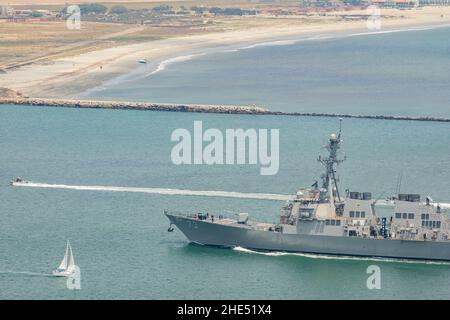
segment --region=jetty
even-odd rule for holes
[[[159,111],[180,112],[214,113],[225,114],[269,115],[315,117],[351,118],[364,119],[387,120],[418,121],[450,122],[450,118],[426,117],[394,116],[382,115],[360,115],[332,113],[315,113],[287,112],[273,111],[265,107],[253,106],[223,105],[187,104],[176,104],[164,103],[142,102],[118,101],[96,100],[71,99],[35,98],[26,97],[12,90],[0,88],[0,105],[8,105],[51,107],[79,108],[100,109],[125,110]]]
[[[211,105],[195,104],[173,104],[163,103],[141,102],[96,100],[82,100],[60,99],[27,98],[29,99],[12,100],[14,101],[0,99],[0,104],[26,105],[31,106],[59,107],[74,108],[103,109],[133,110],[156,111],[187,112],[212,113],[243,114],[265,114],[271,112],[267,109],[254,106]]]
[[[212,113],[241,114],[262,114],[271,113],[268,109],[255,106],[210,105],[196,104],[177,104],[163,103],[141,102],[119,101],[94,100],[74,99],[32,98],[26,97],[12,90],[4,90],[0,97],[0,104],[7,104],[27,106],[55,107],[76,108],[101,109],[135,110],[154,111],[189,112]]]

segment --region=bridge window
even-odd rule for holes
[[[350,211],[349,214],[349,216],[353,218],[355,216],[355,212],[354,211]]]
[[[401,213],[395,213],[395,218],[397,219],[401,219]]]
[[[403,219],[407,219],[407,213],[403,213],[402,216]]]
[[[435,228],[436,228],[436,221],[433,221],[432,223],[432,227]]]
[[[341,221],[339,220],[338,220],[329,219],[325,220],[325,225],[338,226],[342,225],[341,224]]]
[[[363,211],[361,213],[361,218],[365,218],[366,213],[367,212]]]
[[[360,211],[356,211],[355,214],[356,214],[356,218],[359,218],[360,216]]]
[[[408,219],[411,219],[409,220],[414,219],[414,214],[413,213],[409,213],[408,215]]]
[[[441,226],[441,221],[437,221],[436,224],[436,228],[440,228]]]
[[[422,221],[422,227],[425,227],[426,225],[426,221]]]

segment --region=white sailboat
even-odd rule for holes
[[[54,276],[63,277],[67,277],[72,275],[75,271],[75,263],[71,247],[69,241],[67,241],[66,249],[64,257],[59,266],[56,270],[52,271]]]

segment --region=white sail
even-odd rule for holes
[[[67,241],[66,249],[64,257],[59,266],[58,269],[53,271],[53,275],[57,276],[58,277],[69,277],[76,272],[76,267],[75,263],[71,246],[69,241]]]
[[[65,254],[63,259],[60,264],[58,268],[60,270],[66,270],[68,266],[69,252],[69,248],[70,246],[69,241],[67,241]]]
[[[75,263],[71,246],[70,247],[70,243],[69,246],[69,259],[68,259],[66,271],[69,272],[73,272],[75,269]]]

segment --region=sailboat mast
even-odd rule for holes
[[[72,250],[71,246],[69,244],[70,253],[69,258],[70,256],[69,260],[70,258],[70,263],[68,263],[68,267],[72,267],[76,264],[75,263]]]
[[[64,256],[58,268],[59,269],[63,269],[63,270],[67,269],[69,256],[69,249],[70,245],[68,241],[67,240],[66,247],[66,248]]]
[[[68,248],[67,255],[68,253],[67,258],[67,262],[66,269],[70,266],[72,262],[71,263],[71,258],[72,254],[70,244],[68,240],[67,245]]]

